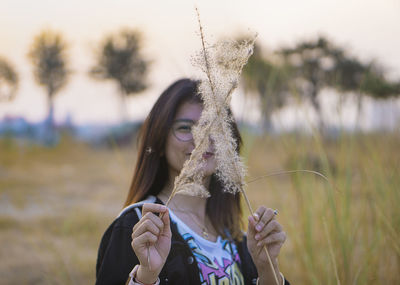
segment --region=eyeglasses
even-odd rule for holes
[[[172,125],[172,131],[175,137],[180,141],[186,142],[194,140],[193,139],[192,128],[194,124],[195,123],[191,120],[185,119],[177,119]]]

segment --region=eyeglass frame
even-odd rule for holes
[[[171,127],[172,132],[175,138],[179,140],[180,141],[185,142],[189,142],[194,140],[192,131],[192,127],[196,124],[195,123],[193,120],[189,119],[176,119],[178,120],[174,120]],[[186,140],[181,138],[176,134],[176,129],[175,131],[174,125],[179,122],[183,122],[190,123],[191,131],[190,129],[191,137],[191,138]]]

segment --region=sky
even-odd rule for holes
[[[95,62],[94,51],[105,36],[124,27],[139,29],[144,34],[143,53],[152,63],[148,79],[149,89],[128,99],[128,114],[131,119],[141,119],[147,114],[155,100],[166,87],[175,80],[182,77],[198,77],[200,72],[191,65],[190,57],[200,49],[197,20],[194,6],[198,6],[208,42],[213,42],[224,36],[233,36],[239,33],[248,31],[258,33],[257,42],[266,48],[273,50],[282,46],[290,46],[301,40],[314,38],[318,35],[324,35],[337,44],[345,47],[354,55],[363,60],[375,59],[385,67],[392,78],[400,78],[400,0],[301,0],[262,1],[250,0],[202,0],[198,1],[182,0],[157,1],[153,0],[142,1],[130,0],[71,0],[67,1],[53,0],[0,0],[0,56],[7,58],[14,66],[20,76],[20,84],[16,98],[11,102],[0,102],[0,120],[7,116],[23,116],[33,122],[42,120],[47,112],[47,100],[44,90],[34,82],[31,66],[26,55],[34,37],[44,29],[51,29],[62,33],[68,43],[70,64],[73,73],[67,86],[55,96],[55,120],[60,123],[68,119],[77,124],[100,123],[114,123],[120,121],[118,91],[114,83],[95,81],[87,76],[87,72]],[[239,113],[243,111],[243,94],[238,94],[234,99],[233,106]],[[246,102],[247,106],[257,108],[254,104]]]

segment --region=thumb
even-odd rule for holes
[[[164,224],[163,230],[162,234],[168,236],[172,236],[170,225],[170,220],[168,207],[165,212],[163,214],[162,220]]]

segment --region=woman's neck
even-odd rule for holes
[[[211,241],[215,242],[217,238],[217,234],[212,225],[206,214],[206,206],[207,198],[195,196],[191,196],[177,193],[170,201],[168,207],[188,226],[194,231],[201,236]],[[172,192],[173,188],[173,184],[168,183],[157,197],[165,204],[169,198]],[[210,184],[207,182],[207,186]]]
[[[173,209],[190,212],[198,216],[199,218],[204,219],[206,214],[205,209],[206,211],[206,205],[207,199],[203,197],[184,195],[177,193],[170,201],[168,206]],[[158,196],[163,202],[165,204],[172,193],[174,184],[170,182],[170,179],[167,184],[166,184],[161,192]],[[210,178],[205,178],[203,185],[208,189],[209,187]]]

